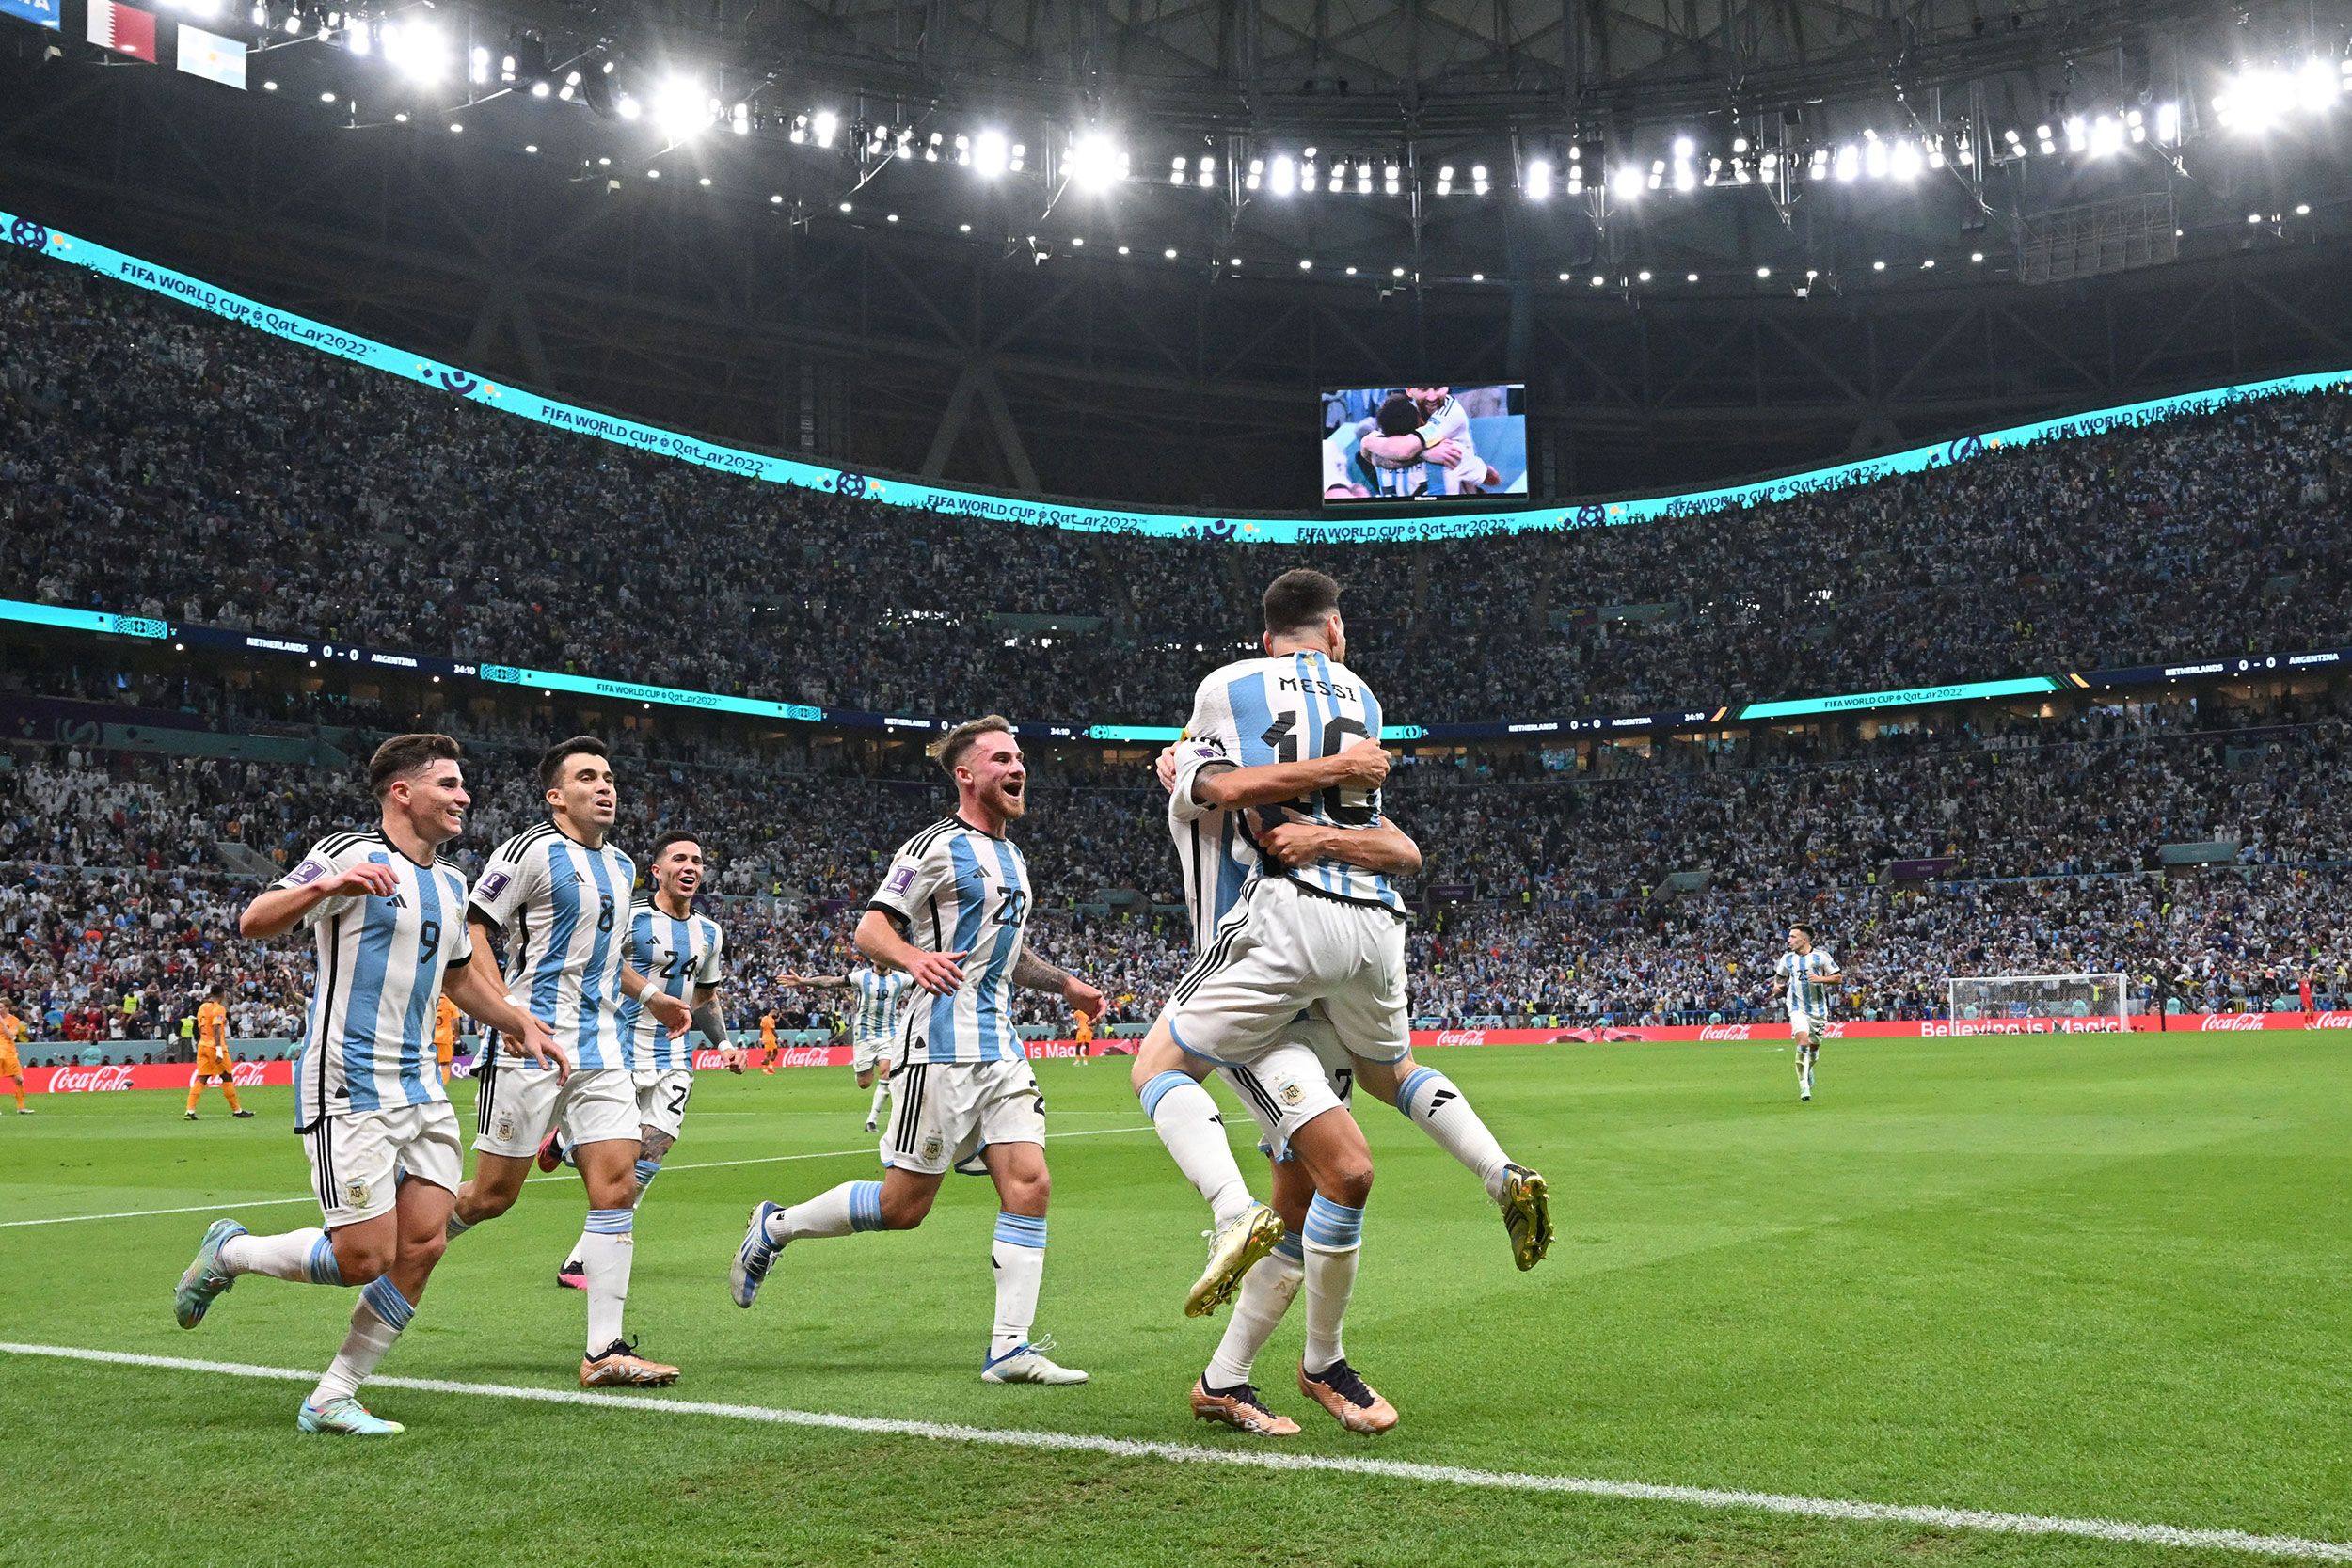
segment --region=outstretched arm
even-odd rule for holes
[[[1020,988],[1060,996],[1076,1011],[1097,1016],[1104,1006],[1104,996],[1098,989],[1036,956],[1025,947],[1011,972],[1011,982]]]

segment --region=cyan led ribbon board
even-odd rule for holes
[[[1961,683],[1833,696],[1753,703],[1742,707],[1738,717],[1743,721],[1836,713],[1896,706],[1915,706],[2057,691],[2058,681],[2044,675],[1998,680]]]
[[[1079,531],[1282,545],[1398,543],[1622,525],[1707,514],[1855,485],[1974,458],[1999,448],[2100,435],[2114,429],[2208,412],[2237,401],[2341,388],[2352,380],[2348,370],[2240,384],[2002,429],[1874,458],[1752,483],[1677,495],[1487,512],[1330,521],[1309,515],[1208,516],[1110,510],[1038,499],[937,487],[904,479],[878,477],[730,447],[547,398],[271,307],[17,214],[0,212],[0,230],[12,243],[295,342],[541,423],[762,482],[817,489],[892,505]]]

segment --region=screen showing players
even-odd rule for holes
[[[1327,390],[1323,393],[1323,497],[1327,505],[1436,502],[1486,496],[1526,496],[1529,492],[1523,385],[1490,385],[1474,387],[1428,386]]]

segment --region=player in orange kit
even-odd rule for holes
[[[1094,1025],[1095,1016],[1081,1010],[1074,1013],[1074,1040],[1076,1047],[1076,1060],[1082,1065],[1089,1060],[1095,1036]]]
[[[6,1000],[0,1000],[0,1078],[12,1082],[16,1112],[20,1115],[33,1115],[25,1104],[26,1093],[18,1046],[29,1034],[29,1028],[13,1011]]]
[[[197,1104],[206,1081],[217,1081],[236,1118],[250,1118],[254,1113],[242,1107],[233,1082],[233,1070],[229,1050],[229,1022],[223,992],[217,990],[199,1007],[196,1074],[189,1087],[183,1119],[197,1120]]]
[[[459,1008],[444,993],[437,1001],[434,1039],[439,1079],[444,1085],[450,1083],[458,1025],[462,1015]]]
[[[763,1072],[770,1076],[776,1071],[781,1049],[773,1010],[763,1011],[759,1021],[760,1039],[763,1055]]]

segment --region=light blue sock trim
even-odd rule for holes
[[[396,1332],[404,1330],[413,1317],[414,1307],[392,1284],[388,1276],[380,1276],[360,1290],[363,1300],[386,1324]]]
[[[1415,1096],[1428,1081],[1441,1076],[1436,1069],[1422,1066],[1409,1075],[1399,1087],[1397,1109],[1409,1117],[1412,1113],[1412,1106]]]
[[[1346,1250],[1359,1245],[1363,1210],[1334,1203],[1319,1195],[1311,1200],[1304,1229],[1305,1243],[1326,1250]]]
[[[1011,1244],[1039,1249],[1045,1248],[1047,1237],[1047,1223],[1044,1218],[1018,1215],[1001,1211],[997,1217],[994,1231],[994,1240]]]
[[[593,1209],[588,1213],[586,1230],[593,1234],[629,1234],[633,1229],[633,1209]]]
[[[641,1195],[661,1171],[660,1161],[640,1158],[635,1164],[634,1170]]]
[[[472,1228],[471,1223],[463,1221],[453,1212],[445,1227],[445,1237],[453,1240]]]
[[[1143,1086],[1139,1098],[1147,1117],[1155,1117],[1157,1106],[1168,1093],[1182,1085],[1194,1084],[1195,1080],[1185,1073],[1171,1069],[1155,1075]]]
[[[858,1181],[850,1183],[850,1205],[851,1228],[854,1233],[882,1229],[882,1183],[879,1181]]]
[[[1295,1262],[1303,1262],[1303,1242],[1300,1234],[1295,1231],[1287,1231],[1275,1247],[1272,1255],[1285,1258]]]
[[[306,1262],[306,1273],[310,1283],[339,1287],[343,1283],[330,1240],[323,1236],[314,1242]]]

